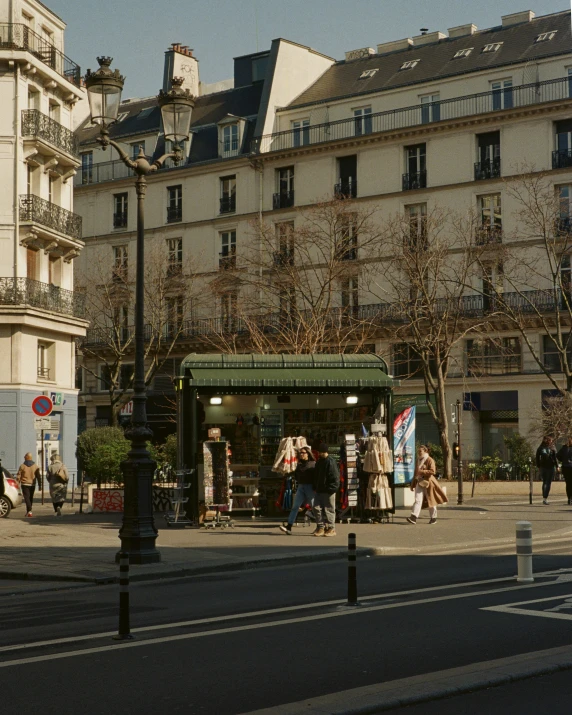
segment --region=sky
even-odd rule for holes
[[[281,37],[310,47],[337,60],[343,59],[346,51],[364,47],[375,47],[380,43],[417,35],[422,27],[446,32],[448,28],[472,22],[481,30],[501,24],[501,15],[532,9],[538,16],[569,9],[568,0],[463,0],[163,0],[42,0],[66,22],[65,53],[84,70],[97,68],[96,57],[103,54],[114,58],[113,67],[118,67],[126,78],[123,98],[156,95],[162,84],[164,51],[175,41],[191,47],[199,61],[200,79],[209,83],[233,77],[233,57],[269,49],[272,40]]]

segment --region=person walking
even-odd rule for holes
[[[51,463],[48,469],[47,478],[53,505],[56,516],[61,517],[62,513],[62,508],[66,498],[69,479],[67,468],[63,463],[59,454],[54,454],[51,459]]]
[[[565,480],[566,488],[566,493],[568,501],[568,506],[572,505],[572,437],[568,437],[567,444],[561,447],[557,454],[557,459],[562,463],[562,472]]]
[[[554,478],[558,464],[553,438],[547,435],[543,438],[542,442],[538,448],[536,454],[536,466],[539,468],[540,476],[542,480],[542,487],[543,505],[549,505],[548,498],[552,482]]]
[[[328,453],[328,447],[327,443],[321,443],[318,448],[319,455],[314,472],[314,488],[316,493],[314,503],[314,513],[316,520],[316,528],[312,535],[330,537],[336,536],[335,525],[335,499],[340,483],[339,469],[335,461]]]
[[[313,455],[310,448],[306,446],[298,450],[298,462],[293,477],[297,484],[296,494],[295,494],[292,508],[287,521],[286,525],[282,524],[279,529],[290,536],[292,533],[292,527],[296,520],[300,507],[306,504],[313,508],[314,504],[315,494],[313,486],[315,463]]]
[[[17,479],[21,487],[26,507],[26,517],[32,517],[32,507],[36,481],[39,487],[41,486],[41,475],[40,470],[33,460],[32,454],[28,452],[24,457],[24,461],[20,466],[17,475]]]
[[[422,509],[429,507],[430,525],[436,524],[437,520],[437,505],[447,503],[448,500],[445,493],[441,488],[435,476],[436,472],[436,463],[430,455],[428,449],[425,445],[421,445],[418,450],[417,459],[414,476],[410,488],[415,494],[414,504],[411,515],[406,520],[411,524],[416,524]]]

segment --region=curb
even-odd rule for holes
[[[291,564],[310,563],[325,561],[342,560],[347,554],[347,546],[339,549],[333,549],[326,552],[317,552],[280,557],[276,556],[252,561],[224,562],[203,566],[174,567],[173,569],[157,572],[142,572],[130,571],[130,582],[157,580],[171,578],[203,575],[215,573],[224,570],[225,573],[256,569],[260,569]],[[52,581],[101,585],[115,584],[119,582],[119,576],[102,574],[81,576],[77,575],[5,571],[0,570],[0,580]],[[356,550],[362,556],[376,556],[376,549],[372,547],[360,547]]]

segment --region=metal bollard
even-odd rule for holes
[[[348,599],[347,606],[359,606],[357,592],[357,575],[356,552],[356,534],[351,532],[348,536]]]
[[[122,551],[119,555],[120,572],[119,587],[119,625],[118,634],[112,637],[115,640],[129,640],[134,638],[130,632],[130,616],[129,593],[129,555]]]
[[[516,548],[518,572],[517,577],[517,581],[523,583],[529,583],[534,582],[532,560],[532,527],[530,523],[525,521],[516,522]]]

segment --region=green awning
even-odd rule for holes
[[[232,393],[255,394],[257,390],[269,394],[312,392],[367,391],[392,388],[396,383],[388,374],[387,365],[383,359],[376,355],[260,355],[256,354],[234,355],[206,355],[191,354],[181,364],[180,375],[191,387],[211,391],[225,390]]]

